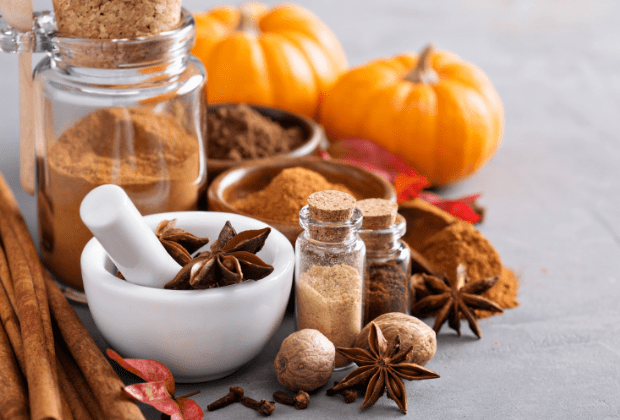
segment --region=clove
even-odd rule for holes
[[[308,407],[310,401],[310,397],[308,393],[304,391],[300,391],[295,395],[291,395],[285,392],[281,391],[276,391],[273,395],[274,400],[279,403],[291,406],[293,406],[297,409],[304,409]]]
[[[241,403],[247,407],[251,408],[266,416],[270,416],[273,411],[274,411],[275,407],[275,401],[267,401],[264,399],[257,401],[247,397],[241,397]]]
[[[229,393],[225,396],[212,403],[207,406],[208,411],[214,411],[227,406],[235,402],[238,402],[242,400],[244,396],[244,392],[242,388],[231,385]]]
[[[343,395],[345,403],[349,404],[353,402],[357,399],[357,391],[354,389],[349,388],[340,390],[334,390],[333,387],[326,391],[327,395],[330,396],[339,395]],[[335,386],[339,383],[338,382],[334,382],[334,386]]]

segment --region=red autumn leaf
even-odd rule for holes
[[[395,185],[398,202],[408,201],[417,197],[434,205],[462,220],[474,223],[480,221],[481,217],[473,210],[472,206],[481,194],[476,194],[456,199],[445,199],[435,194],[422,190],[430,185],[425,177],[414,170],[403,160],[395,154],[367,139],[346,139],[334,142],[330,147],[328,152],[320,151],[319,155],[326,160],[332,157],[342,159],[350,163],[368,170],[380,176]]]
[[[183,416],[185,420],[202,420],[204,417],[204,413],[201,407],[194,401],[188,398],[183,398],[181,397],[176,400],[181,410]]]
[[[148,382],[153,382],[164,381],[167,389],[171,396],[175,396],[175,384],[172,373],[170,371],[165,365],[155,360],[141,359],[124,359],[114,351],[110,349],[106,349],[106,354],[126,370],[132,373]]]
[[[137,400],[152,406],[161,412],[170,415],[172,420],[186,420],[183,415],[179,405],[170,394],[166,388],[165,381],[160,381],[156,382],[149,382],[136,384],[124,387],[125,392]]]
[[[152,406],[161,412],[170,415],[172,420],[202,420],[204,417],[204,412],[196,402],[188,398],[190,396],[200,392],[199,391],[174,399],[175,384],[173,376],[169,369],[159,361],[144,359],[124,359],[111,349],[107,349],[106,354],[112,359],[125,369],[134,374],[147,381],[146,383],[140,383],[124,387],[125,392],[137,400]]]
[[[460,219],[466,221],[473,223],[477,223],[481,220],[481,216],[477,213],[471,207],[482,194],[473,194],[465,197],[449,200],[428,192],[421,192],[419,198],[430,203]]]

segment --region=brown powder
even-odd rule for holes
[[[225,106],[209,109],[207,116],[208,138],[208,158],[213,159],[218,159],[239,161],[245,159],[253,159],[273,156],[291,151],[302,145],[305,139],[301,128],[297,127],[285,128],[278,123],[263,115],[246,105],[242,104],[235,106]]]
[[[457,221],[458,219],[441,209],[419,198],[405,202],[399,203],[399,214],[406,218],[407,222],[407,231],[403,238],[412,248],[419,249],[426,240],[447,226]]]
[[[346,264],[341,264],[329,267],[325,267],[316,265],[300,275],[295,283],[296,293],[297,331],[307,328],[318,330],[323,334],[337,347],[351,347],[360,331],[362,324],[362,280],[356,269]],[[335,367],[342,367],[350,363],[348,359],[340,354],[336,354]]]
[[[450,278],[454,279],[456,275],[456,268],[460,262],[466,265],[469,280],[476,280],[491,277],[499,276],[499,280],[494,287],[482,295],[492,300],[504,308],[511,308],[518,305],[516,299],[518,284],[516,277],[513,272],[502,265],[500,256],[491,244],[471,223],[456,221],[442,229],[423,243],[420,252],[430,263],[438,274],[445,274]],[[419,284],[413,284],[417,300],[424,296],[424,291]],[[480,316],[485,317],[493,314],[486,311],[476,311]]]
[[[519,305],[519,303],[516,298],[518,293],[518,279],[515,273],[510,269],[506,267],[502,267],[502,271],[496,284],[490,289],[482,295],[498,304],[501,308],[508,309],[513,308]],[[496,314],[490,311],[476,310],[476,315],[480,318],[485,318]]]
[[[200,169],[201,160],[197,139],[185,131],[178,120],[167,114],[156,114],[150,109],[109,108],[93,112],[62,133],[56,142],[49,144],[46,170],[40,172],[38,204],[41,248],[41,256],[46,265],[59,280],[81,290],[80,257],[81,251],[92,235],[80,219],[79,208],[83,197],[96,186],[109,183],[120,185],[128,194],[142,214],[181,210],[192,210],[197,207],[198,191],[202,184]]]
[[[398,312],[408,314],[408,302],[407,287],[408,279],[405,273],[406,267],[404,267],[397,261],[389,261],[385,263],[370,263],[367,267],[367,288],[365,294],[363,324],[365,325],[372,321],[379,316],[388,313]]]
[[[238,200],[232,204],[233,208],[256,217],[271,220],[296,222],[299,217],[299,212],[306,204],[309,196],[315,192],[327,190],[336,190],[351,194],[350,190],[344,185],[331,183],[318,173],[302,167],[294,167],[285,169],[272,179],[270,183],[263,189],[253,193],[242,199]]]
[[[500,256],[488,240],[472,225],[466,222],[456,222],[446,227],[436,234],[430,237],[422,246],[420,250],[421,254],[429,260],[431,264],[439,274],[445,274],[453,280],[456,276],[456,269],[459,263],[466,265],[468,278],[474,280],[501,275],[502,266]]]

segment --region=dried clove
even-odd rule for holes
[[[229,393],[225,396],[212,403],[207,406],[208,411],[214,411],[227,406],[235,402],[241,401],[244,396],[244,392],[242,388],[231,385]]]
[[[257,401],[247,397],[241,397],[241,403],[247,407],[251,408],[266,416],[270,416],[273,411],[274,411],[275,407],[275,401],[267,401],[264,399]]]
[[[326,391],[326,392],[328,396],[341,395],[343,395],[345,403],[349,404],[355,401],[358,395],[356,390],[351,388],[344,389],[340,390],[335,390],[331,388]],[[338,385],[338,381],[334,382],[334,386]]]
[[[304,409],[308,407],[310,401],[310,397],[308,393],[304,391],[299,391],[296,395],[292,395],[282,391],[276,391],[273,395],[274,400],[279,403],[287,405],[293,406],[297,409]]]

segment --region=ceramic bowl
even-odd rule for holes
[[[261,114],[270,118],[286,128],[297,126],[301,128],[304,134],[305,140],[303,144],[290,152],[279,155],[279,157],[294,158],[313,155],[322,143],[328,142],[322,126],[311,119],[295,113],[278,108],[254,105],[248,105]],[[215,159],[207,159],[207,175],[208,183],[211,183],[217,175],[233,167],[245,164],[254,164],[258,159],[245,160],[239,161]],[[208,105],[208,109],[213,109],[221,107],[229,107],[238,105],[239,104],[224,103]]]
[[[396,201],[396,193],[393,185],[374,173],[342,160],[334,159],[326,160],[316,157],[306,157],[297,159],[275,158],[269,159],[254,163],[249,163],[228,170],[219,175],[210,186],[207,193],[209,209],[215,211],[229,212],[255,217],[241,212],[234,208],[231,203],[265,187],[277,175],[284,169],[299,166],[312,170],[321,174],[330,182],[344,184],[359,200],[367,198],[381,198]],[[294,244],[302,229],[298,222],[286,222],[257,218],[279,230]]]
[[[291,289],[294,267],[294,251],[289,241],[273,228],[263,248],[257,255],[275,268],[271,275],[257,281],[250,280],[235,285],[205,290],[166,290],[135,285],[115,277],[116,269],[99,242],[93,238],[85,247],[81,259],[84,288],[90,311],[97,326],[107,343],[123,357],[159,360],[169,368],[178,382],[202,382],[221,378],[231,374],[258,355],[277,329],[284,315]],[[264,223],[241,215],[212,212],[174,212],[145,216],[146,223],[154,230],[160,221],[166,219],[177,219],[176,225],[200,237],[209,237],[213,243],[227,219],[238,232],[266,227]]]

